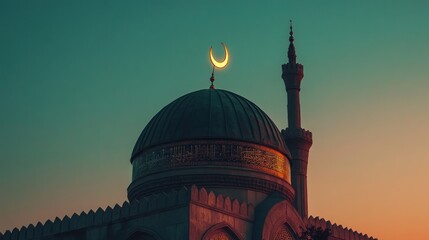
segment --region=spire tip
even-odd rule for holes
[[[289,40],[290,44],[289,45],[288,55],[289,63],[294,64],[296,64],[296,56],[294,44],[293,30],[292,19],[290,19],[290,30],[289,34],[290,34]]]

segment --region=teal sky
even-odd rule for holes
[[[126,200],[126,190],[131,178],[130,155],[135,142],[145,125],[163,106],[186,93],[209,87],[211,68],[208,58],[209,47],[213,45],[216,56],[223,57],[220,42],[225,42],[230,49],[231,61],[227,69],[216,74],[215,86],[242,95],[262,108],[281,129],[286,127],[286,95],[281,77],[281,66],[287,59],[289,18],[293,19],[298,61],[304,65],[305,76],[302,84],[301,101],[303,127],[313,132],[314,142],[311,152],[308,176],[310,213],[383,239],[410,238],[410,233],[421,239],[429,238],[427,216],[429,197],[429,155],[427,151],[429,140],[429,29],[429,1],[343,1],[339,0],[321,1],[155,1],[19,1],[5,0],[0,3],[0,231],[64,215],[114,204]]]

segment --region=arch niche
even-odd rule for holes
[[[284,223],[285,224],[280,224],[280,226],[277,226],[275,232],[274,230],[273,238],[271,239],[276,240],[294,240],[296,239],[291,232],[290,228]]]
[[[157,240],[154,237],[146,233],[142,232],[137,232],[131,235],[131,236],[126,239],[128,240]]]
[[[239,240],[243,239],[232,229],[232,227],[225,223],[221,223],[214,226],[213,226],[207,230],[202,239],[203,240]]]
[[[256,212],[257,216],[256,215],[257,220],[255,223],[253,231],[253,240],[297,240],[297,237],[305,227],[305,223],[304,223],[299,215],[289,201],[285,200],[281,200],[279,201],[274,198],[272,199],[268,199],[258,211]]]
[[[148,234],[143,232],[138,232],[134,233],[126,239],[129,240],[156,240],[155,238]]]

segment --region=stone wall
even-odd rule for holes
[[[99,208],[95,211],[83,212],[79,214],[74,213],[71,217],[65,216],[61,219],[57,217],[55,220],[48,220],[43,224],[40,222],[34,225],[24,226],[21,229],[15,228],[11,231],[0,233],[0,240],[58,239],[115,239],[119,235],[126,235],[130,229],[132,230],[139,226],[144,225],[149,226],[162,219],[165,227],[177,227],[181,223],[187,223],[189,209],[188,206],[190,198],[190,189],[183,188],[179,191],[172,191],[160,194],[152,195],[139,201],[130,202],[124,202],[121,206],[117,204],[113,207],[108,207],[105,209]],[[188,225],[179,226],[180,230],[174,229],[173,233],[175,234],[179,231],[186,231],[182,234],[187,234]],[[154,221],[153,215],[158,215]],[[180,219],[179,215],[187,219]],[[166,234],[164,232],[159,234]]]
[[[125,240],[133,234],[140,231],[153,236],[157,239],[173,240],[192,239],[201,239],[220,229],[228,233],[236,239],[252,239],[256,227],[255,210],[254,205],[212,192],[207,192],[206,188],[199,188],[194,185],[190,188],[183,187],[179,191],[173,190],[159,194],[150,195],[138,201],[128,202],[104,209],[99,208],[95,211],[84,212],[47,221],[43,225],[40,221],[34,225],[25,226],[20,229],[16,228],[11,231],[0,233],[0,240],[92,240]],[[310,216],[307,222],[308,226],[319,227],[323,229],[330,228],[332,234],[329,240],[375,240],[377,239],[333,223],[324,219]],[[289,212],[282,207],[274,212],[283,214]],[[294,223],[299,221],[290,217],[285,217]],[[267,223],[262,222],[260,227],[265,228]],[[279,199],[280,203],[288,201]]]
[[[307,222],[308,226],[313,226],[317,228],[319,228],[319,227],[323,229],[330,228],[331,230],[331,235],[330,239],[335,240],[378,240],[375,238],[371,237],[366,234],[363,234],[348,228],[341,225],[333,224],[329,221],[326,221],[325,219],[317,217],[310,216]]]
[[[208,193],[204,187],[199,189],[194,185],[191,190],[190,213],[190,222],[189,239],[208,239],[211,233],[221,230],[235,237],[233,239],[251,239],[254,216],[254,206],[246,202],[241,202],[236,199],[230,199],[230,197],[215,193],[211,191]]]
[[[65,216],[61,219],[57,217],[53,220],[47,220],[43,225],[40,221],[34,225],[25,226],[20,229],[16,228],[11,231],[7,231],[0,235],[0,240],[49,240],[53,239],[58,240],[62,239],[73,240],[95,240],[104,239],[125,240],[137,230],[141,230],[153,235],[158,239],[200,239],[210,227],[228,228],[241,239],[243,229],[248,232],[245,236],[251,233],[251,225],[254,215],[254,208],[251,204],[210,192],[203,188],[198,188],[194,185],[189,189],[184,187],[178,191],[172,191],[151,195],[139,201],[125,202],[121,205],[116,204],[113,208],[109,206],[105,209],[99,208],[95,211],[91,210],[87,212]],[[239,233],[233,229],[238,229]]]

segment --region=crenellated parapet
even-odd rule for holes
[[[312,133],[308,130],[306,130],[302,128],[287,128],[282,130],[281,129],[281,133],[287,142],[293,139],[300,139],[309,143],[310,143],[310,147],[313,141],[312,138]]]
[[[42,239],[47,239],[55,235],[68,233],[106,225],[124,222],[157,213],[177,207],[184,207],[193,204],[219,212],[247,220],[252,220],[254,216],[254,206],[246,202],[240,202],[239,200],[218,194],[211,191],[209,193],[204,187],[199,188],[194,185],[190,188],[183,187],[179,191],[173,190],[147,196],[142,199],[129,202],[125,201],[122,205],[117,204],[112,207],[109,206],[104,209],[100,208],[86,212],[76,213],[71,216],[66,216],[52,220],[47,220],[43,225],[40,221],[35,225],[23,226],[21,229],[15,228],[11,231],[10,230],[0,234],[0,240],[19,240]]]
[[[284,71],[291,70],[299,71],[303,72],[303,65],[298,63],[293,64],[287,63],[286,64],[282,64],[282,68]]]
[[[228,196],[224,197],[221,193],[216,195],[213,191],[208,192],[204,187],[199,188],[194,185],[191,188],[191,202],[204,207],[225,213],[227,214],[234,215],[247,219],[253,219],[254,215],[254,206],[246,202],[241,202],[236,199],[232,199]]]
[[[333,224],[329,221],[326,221],[325,219],[317,217],[310,216],[308,219],[307,223],[308,227],[313,226],[316,228],[328,229],[327,228],[331,229],[331,238],[329,239],[348,240],[377,240],[377,238],[375,238],[371,237],[366,234],[363,234],[346,227],[344,227],[341,225]]]
[[[303,65],[299,64],[294,64],[288,63],[282,65],[282,78],[283,78],[285,82],[286,90],[290,90],[295,89],[300,90],[301,82],[304,76],[304,69]]]
[[[91,210],[88,212],[82,212],[79,214],[74,213],[71,217],[65,216],[61,219],[57,217],[53,221],[47,220],[43,225],[40,221],[35,225],[23,226],[21,229],[15,228],[11,231],[9,230],[3,233],[0,233],[0,240],[22,240],[39,239],[55,235],[88,228],[91,227],[95,227],[123,221],[129,219],[135,218],[177,206],[183,206],[189,203],[191,194],[191,192],[188,188],[184,187],[178,191],[175,190],[158,194],[151,195],[143,199],[134,201],[130,203],[126,201],[121,205],[117,204],[112,208],[110,206],[105,209],[99,208],[95,211]]]

